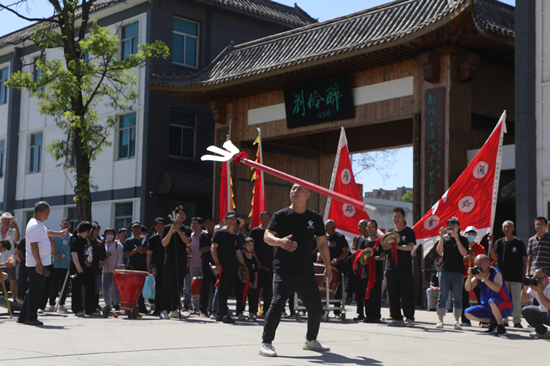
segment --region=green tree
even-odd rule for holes
[[[408,191],[401,197],[401,201],[406,202],[413,202],[413,193],[412,191]]]
[[[64,57],[54,60],[36,59],[35,69],[40,71],[40,77],[37,82],[31,74],[16,71],[5,84],[12,88],[32,90],[39,100],[39,112],[53,117],[55,122],[64,135],[63,139],[53,141],[46,149],[62,167],[75,176],[74,189],[79,220],[91,220],[91,189],[98,189],[92,183],[90,174],[91,164],[105,147],[113,144],[107,138],[117,121],[114,115],[107,118],[106,122],[100,122],[97,111],[98,106],[110,106],[115,112],[129,110],[139,96],[135,90],[136,82],[136,69],[143,66],[155,57],[167,58],[169,54],[168,47],[162,42],[140,45],[138,53],[119,58],[119,38],[104,27],[98,26],[96,22],[89,17],[95,0],[48,0],[53,7],[55,15],[47,19],[30,19],[17,12],[13,6],[0,5],[0,9],[8,10],[27,20],[38,22],[30,38],[44,53],[46,49],[62,49]],[[13,5],[20,5],[25,1],[18,1]]]

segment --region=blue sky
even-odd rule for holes
[[[412,187],[413,181],[412,156],[412,146],[398,150],[395,154],[395,161],[382,162],[381,168],[388,168],[385,172],[391,175],[386,180],[375,170],[372,169],[356,176],[356,182],[364,184],[364,192],[379,188],[392,189],[402,186]],[[278,0],[277,2],[293,7],[295,3],[314,18],[323,21],[387,3],[389,1],[383,0],[345,0],[330,2],[326,0]],[[52,8],[46,0],[27,0],[28,6],[24,5],[18,8],[21,13],[28,17],[42,17],[52,15]],[[19,18],[4,10],[0,11],[0,36],[13,32],[30,24],[32,24]],[[515,5],[515,0],[504,0],[503,2],[511,5]]]

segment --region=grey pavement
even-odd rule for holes
[[[47,313],[39,318],[45,326],[36,327],[19,324],[5,314],[0,315],[1,339],[0,364],[19,365],[98,365],[230,365],[407,365],[540,365],[548,360],[550,341],[530,339],[529,334],[534,328],[508,328],[508,337],[499,337],[483,334],[483,329],[475,325],[458,332],[452,328],[453,316],[445,316],[446,326],[442,331],[434,329],[437,318],[436,313],[417,309],[415,328],[389,327],[384,324],[369,324],[331,319],[321,325],[319,339],[331,348],[331,352],[323,353],[302,350],[306,329],[306,322],[288,318],[282,320],[273,343],[278,353],[278,358],[268,358],[257,355],[261,340],[263,320],[226,324],[195,316],[182,320],[175,319],[163,320],[147,315],[140,319],[91,317],[80,318],[71,313]],[[354,309],[346,307],[348,319],[353,317]],[[382,316],[388,316],[388,308],[382,308]]]

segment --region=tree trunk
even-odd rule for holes
[[[74,129],[74,142],[76,166],[76,183],[74,189],[77,203],[78,222],[85,221],[92,221],[92,213],[91,208],[92,206],[90,184],[90,174],[91,168],[90,163],[90,159],[83,151],[80,137],[81,129]]]

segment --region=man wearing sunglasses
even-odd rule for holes
[[[550,298],[549,273],[544,268],[537,268],[533,274],[533,279],[526,278],[523,283],[529,283],[529,279],[534,284],[525,285],[522,292],[522,302],[526,302],[535,297],[539,305],[537,306],[527,306],[522,309],[522,314],[531,327],[535,327],[535,332],[530,333],[530,337],[537,339],[550,339],[550,332],[544,325],[550,325],[550,318],[548,310],[550,307]],[[538,282],[535,286],[534,282]],[[531,280],[536,279],[536,281]]]

